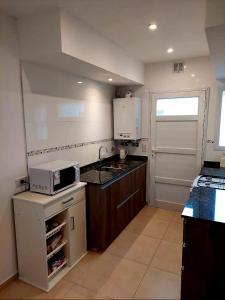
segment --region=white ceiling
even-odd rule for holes
[[[16,17],[18,17],[31,14],[55,7],[62,7],[87,23],[99,32],[119,45],[133,56],[145,62],[152,62],[202,56],[209,54],[205,33],[206,5],[206,0],[0,0],[0,10]],[[155,32],[150,32],[147,26],[150,22],[157,22],[159,29]],[[169,55],[165,50],[171,46],[175,49],[174,53]]]

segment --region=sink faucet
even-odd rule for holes
[[[99,160],[101,161],[102,160],[101,155],[102,148],[103,149],[105,149],[105,152],[108,153],[108,151],[107,147],[103,146],[100,146],[99,149]]]

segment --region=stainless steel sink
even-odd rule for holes
[[[108,163],[110,164],[106,164],[102,166],[98,166],[96,169],[96,170],[101,171],[115,172],[119,172],[124,171],[128,168],[128,165],[127,164],[115,163]]]

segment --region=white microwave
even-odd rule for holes
[[[30,189],[32,192],[36,192],[49,195],[53,195],[68,188],[72,186],[80,181],[80,173],[79,164],[75,162],[56,160],[58,161],[53,161],[46,163],[40,164],[30,168],[29,169]]]

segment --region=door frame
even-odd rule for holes
[[[183,117],[181,116],[171,117],[167,116],[159,118],[168,121],[171,119],[179,121],[179,119],[192,121],[197,120],[198,122],[198,134],[197,149],[196,158],[197,162],[196,167],[196,172],[198,172],[202,165],[204,159],[205,153],[205,149],[207,120],[208,102],[207,93],[208,89],[192,90],[174,91],[166,92],[162,92],[150,93],[149,100],[150,100],[149,111],[150,118],[149,127],[149,157],[150,161],[149,182],[149,205],[156,205],[155,200],[155,152],[157,152],[155,145],[155,139],[156,139],[154,127],[157,119],[156,114],[156,100],[160,98],[168,98],[191,97],[199,97],[199,112],[197,117],[193,116],[187,116]],[[187,149],[183,149],[183,154],[184,153],[189,151],[193,153],[194,149]],[[181,149],[177,149],[178,151],[182,151]]]

